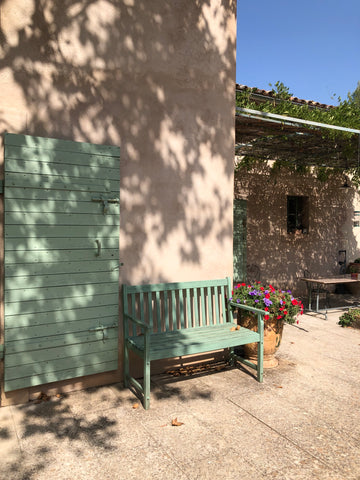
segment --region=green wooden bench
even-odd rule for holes
[[[236,331],[231,309],[226,300],[231,297],[231,286],[230,277],[223,279],[192,282],[123,286],[124,359],[124,378],[125,386],[133,386],[142,399],[144,408],[148,409],[150,405],[150,361],[196,354],[230,348],[230,362],[239,361],[257,370],[257,380],[262,383],[263,375],[263,316],[266,312],[241,305],[237,307],[247,310],[255,311],[258,317],[258,333],[242,327]],[[258,360],[257,365],[234,354],[234,347],[254,342],[258,342]],[[130,349],[143,359],[144,369],[143,385],[129,374],[129,353]]]

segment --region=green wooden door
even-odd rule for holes
[[[5,134],[5,267],[5,392],[17,389],[116,369],[118,360],[119,230],[119,170],[120,148],[21,135]]]
[[[234,199],[234,203],[233,210],[234,212],[233,219],[233,283],[244,282],[246,278],[246,249],[247,245],[246,238],[247,230],[246,226],[247,210],[247,204],[246,200],[238,199]]]

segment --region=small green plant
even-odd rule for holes
[[[353,263],[360,263],[360,258],[356,258],[358,259],[355,259]]]
[[[342,326],[343,327],[347,327],[360,328],[360,309],[358,308],[352,308],[354,309],[350,309],[346,312],[340,316],[338,324]]]

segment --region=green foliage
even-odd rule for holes
[[[251,94],[256,92],[256,88],[242,92],[236,92],[236,106],[286,116],[307,120],[320,123],[345,127],[345,128],[360,129],[360,81],[354,93],[348,95],[348,99],[343,101],[338,97],[339,105],[335,107],[321,108],[316,108],[308,104],[300,105],[287,100],[292,96],[288,87],[278,80],[274,85],[270,84],[273,89],[273,97],[266,101],[261,103],[254,101]],[[322,133],[324,138],[328,138],[336,142],[336,140],[345,140],[346,147],[341,152],[348,157],[357,157],[359,153],[357,150],[358,146],[354,146],[353,137],[356,134],[334,130],[324,129]],[[332,174],[337,174],[345,169],[328,168],[324,167],[316,167],[315,174],[319,181],[326,182]],[[352,175],[352,184],[360,190],[360,168],[346,169],[348,174]],[[272,169],[274,173],[281,167],[291,168],[299,173],[308,173],[308,168],[304,172],[296,167],[290,166],[290,162],[280,161],[276,161]],[[248,168],[247,158],[245,157],[236,169],[239,169],[243,167]],[[261,159],[262,163],[267,162],[267,159]],[[256,164],[252,162],[252,168]]]
[[[272,89],[272,90],[276,95],[279,98],[286,100],[288,100],[294,94],[289,92],[289,88],[285,86],[283,82],[277,81],[274,85],[275,89]],[[270,83],[269,82],[269,86],[273,87],[274,86]]]
[[[360,81],[358,81],[357,86],[353,93],[351,95],[349,92],[348,97],[349,104],[350,103],[357,105],[359,108],[360,106]]]
[[[343,327],[347,327],[360,328],[360,309],[358,308],[352,308],[354,309],[350,309],[346,312],[340,316],[338,324],[342,326]]]
[[[300,105],[287,101],[291,95],[288,88],[284,86],[282,82],[275,82],[276,89],[272,98],[263,103],[257,103],[251,97],[251,93],[257,89],[249,89],[248,91],[236,93],[236,106],[271,113],[290,116],[296,118],[322,123],[356,129],[360,129],[360,105],[350,100],[341,101],[339,106],[319,109],[306,104]],[[323,134],[334,138],[339,135],[349,138],[354,134],[346,132],[340,132],[329,130]]]
[[[315,167],[314,172],[315,175],[317,179],[321,182],[327,182],[330,178],[332,176],[338,175],[341,171],[337,168],[333,168],[321,166],[317,167]]]

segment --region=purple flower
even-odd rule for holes
[[[257,299],[255,299],[255,303],[258,303],[260,301]]]
[[[270,299],[266,298],[263,299],[265,305],[268,307],[271,305],[272,305],[272,301]]]
[[[240,303],[240,299],[237,299],[236,302],[239,303]]]

